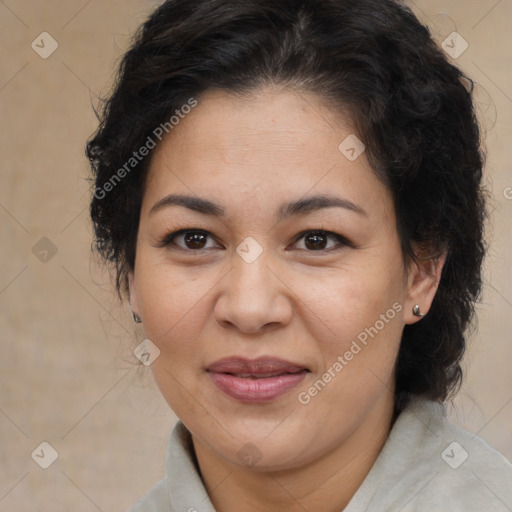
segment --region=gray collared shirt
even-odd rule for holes
[[[398,417],[380,454],[363,482],[343,512],[436,512],[448,510],[452,512],[512,512],[512,464],[480,438],[447,422],[444,405],[424,399],[414,399]],[[197,468],[190,434],[182,422],[178,421],[171,434],[166,454],[166,476],[127,512],[216,512],[209,498]]]

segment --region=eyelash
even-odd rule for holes
[[[321,253],[332,252],[340,250],[344,247],[356,248],[354,244],[344,237],[336,233],[320,229],[315,229],[313,230],[306,230],[296,235],[292,244],[296,244],[300,240],[309,234],[321,234],[336,239],[338,243],[337,246],[326,249],[313,250],[299,249],[303,251],[313,253]],[[181,235],[192,233],[207,235],[211,237],[210,233],[206,231],[198,229],[192,229],[181,229],[165,236],[159,244],[159,247],[167,247],[174,245],[174,249],[180,250],[185,252],[194,253],[200,253],[208,250],[212,248],[192,249],[181,247],[173,243],[175,239]]]

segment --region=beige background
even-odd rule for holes
[[[131,349],[144,337],[131,320],[128,307],[117,303],[106,274],[93,265],[90,255],[91,229],[88,222],[88,168],[83,152],[85,141],[97,125],[91,106],[97,95],[107,93],[116,64],[133,30],[157,3],[138,0],[46,0],[0,0],[0,110],[1,120],[0,222],[3,243],[0,252],[0,511],[125,511],[133,503],[163,476],[165,448],[175,418],[155,388],[148,368],[138,366]],[[512,344],[510,340],[512,297],[510,219],[512,215],[511,134],[512,126],[512,2],[491,0],[418,1],[410,5],[429,26],[440,42],[456,30],[469,42],[469,49],[456,60],[478,84],[479,111],[487,129],[488,161],[486,179],[493,195],[491,248],[487,262],[485,294],[478,308],[479,330],[472,336],[465,363],[467,379],[450,415],[453,421],[473,432],[512,459]],[[58,452],[58,459],[47,469],[41,469],[30,455],[45,440]],[[30,45],[45,30],[58,42],[58,49],[46,59],[41,58]]]

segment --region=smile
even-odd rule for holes
[[[218,361],[207,368],[207,372],[217,388],[230,397],[241,402],[258,403],[268,402],[276,399],[295,387],[300,383],[309,372],[307,368],[281,359],[273,358],[260,358],[256,360],[250,360],[243,358],[233,357]]]

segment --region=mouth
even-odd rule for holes
[[[259,403],[273,401],[299,384],[310,370],[304,366],[281,359],[267,357],[251,360],[239,357],[232,357],[220,360],[207,367],[207,372],[218,389],[233,399],[243,402]]]
[[[256,379],[262,379],[281,376],[288,375],[296,374],[301,372],[299,371],[295,371],[293,372],[274,372],[258,374],[248,373],[240,373],[220,372],[229,375],[241,378]]]

